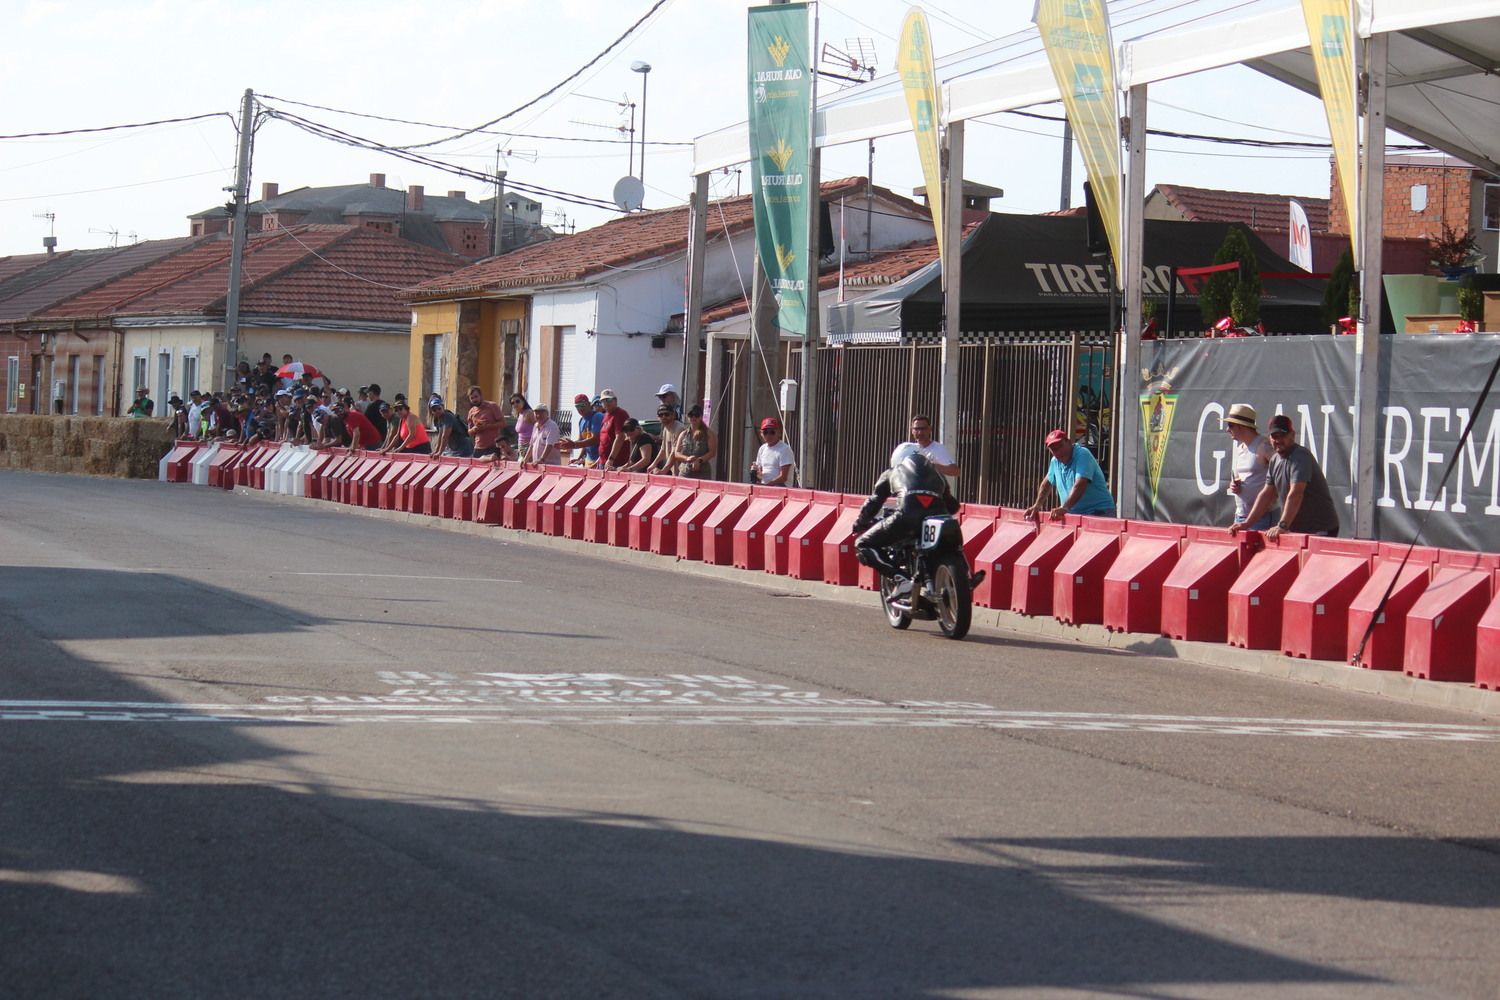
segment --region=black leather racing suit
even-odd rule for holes
[[[859,562],[872,567],[885,576],[896,576],[899,570],[886,557],[882,550],[914,539],[925,516],[957,513],[958,503],[949,490],[946,479],[932,466],[926,456],[919,453],[880,475],[872,493],[862,506],[853,530],[862,533],[856,541],[856,555]],[[887,499],[894,496],[897,502],[895,511],[876,522],[875,518]]]

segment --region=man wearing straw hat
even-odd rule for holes
[[[1233,523],[1252,530],[1263,531],[1272,525],[1272,512],[1268,510],[1253,524],[1242,524],[1261,490],[1266,484],[1270,461],[1273,451],[1271,444],[1257,429],[1257,413],[1250,404],[1237,403],[1230,406],[1228,413],[1223,419],[1223,425],[1233,440],[1230,494],[1234,497],[1235,511]]]

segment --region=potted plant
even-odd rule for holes
[[[1468,263],[1475,252],[1477,244],[1472,228],[1466,228],[1460,232],[1444,222],[1439,236],[1428,238],[1430,262],[1451,280],[1472,269]]]
[[[1458,332],[1478,332],[1484,314],[1484,302],[1483,293],[1476,288],[1466,284],[1458,288],[1457,299],[1461,322]]]

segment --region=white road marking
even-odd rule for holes
[[[178,704],[141,702],[27,701],[0,701],[0,721],[349,725],[391,723],[466,725],[616,726],[954,728],[1101,733],[1309,737],[1456,742],[1500,742],[1500,727],[1348,720],[1242,719],[1227,717],[1182,717],[1092,713],[920,708],[893,703],[878,709],[817,705],[737,706],[733,709],[699,705],[691,714],[662,705],[645,712],[631,706],[394,705],[365,702],[322,704]]]
[[[289,571],[273,569],[262,570],[267,576],[288,576],[375,579],[452,582],[473,582],[507,584],[523,584],[520,580],[510,579],[371,573],[302,571]],[[141,573],[199,575],[206,571],[211,572],[211,568],[207,570],[197,568],[189,569],[156,568],[143,568],[132,571]],[[242,569],[236,569],[231,572],[244,573]]]

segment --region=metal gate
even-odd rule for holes
[[[945,441],[964,470],[958,481],[958,496],[965,501],[1014,506],[1030,505],[1046,466],[1045,433],[1056,427],[1071,429],[1077,440],[1088,445],[1105,468],[1109,467],[1110,352],[1103,332],[1049,333],[995,336],[959,347],[959,424],[957,441]],[[865,493],[886,462],[892,445],[907,438],[910,417],[921,412],[938,424],[941,388],[941,344],[910,343],[897,345],[849,345],[819,349],[818,391],[812,394],[819,432],[817,485],[822,490]]]

